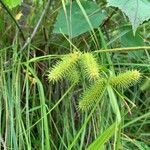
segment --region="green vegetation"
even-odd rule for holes
[[[150,18],[150,4],[149,0],[134,0],[130,1],[120,0],[55,0],[35,0],[31,1],[27,0],[0,0],[0,150],[6,149],[21,150],[82,150],[86,149],[91,150],[150,150],[150,32],[149,20]]]

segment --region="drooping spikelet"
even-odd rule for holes
[[[61,61],[60,61],[55,65],[54,66],[50,72],[49,71],[48,77],[49,81],[57,81],[61,79],[67,74],[69,73],[72,68],[73,67],[74,67],[78,60],[80,56],[80,53],[78,52],[74,52],[72,53],[67,55],[63,57]]]
[[[89,53],[85,53],[81,55],[81,67],[83,67],[84,75],[90,80],[95,80],[99,78],[99,66],[97,62],[96,61],[95,56],[94,58],[93,54]]]
[[[105,79],[100,79],[96,81],[94,81],[96,82],[84,92],[79,102],[79,109],[83,110],[84,111],[85,111],[92,107],[100,98],[100,97],[104,90],[106,85],[106,83]]]
[[[68,73],[67,75],[66,73],[66,79],[68,80],[73,84],[77,84],[79,82],[80,78],[80,74],[76,67],[72,67],[72,68]]]
[[[119,74],[118,76],[112,77],[111,77],[109,82],[112,86],[117,87],[122,87],[126,88],[133,85],[134,84],[140,79],[141,75],[139,71],[135,70],[130,70],[132,71],[128,71],[124,73]]]

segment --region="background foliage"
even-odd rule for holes
[[[64,150],[79,149],[100,150],[110,149],[118,150],[123,149],[128,150],[133,149],[146,150],[150,150],[150,134],[149,130],[150,116],[150,51],[150,28],[149,24],[150,14],[150,4],[149,0],[132,0],[128,1],[124,0],[59,0],[23,0],[4,0],[0,2],[0,149],[8,149],[23,150],[38,149],[42,150],[57,149]]]

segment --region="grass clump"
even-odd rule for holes
[[[32,1],[23,1],[22,5],[12,9],[8,9],[2,5],[2,0],[0,7],[0,87],[0,150],[12,149],[15,150],[67,150],[73,149],[77,150],[86,149],[96,149],[93,145],[100,149],[112,149],[116,150],[123,149],[129,149],[150,150],[150,135],[149,131],[150,113],[150,91],[149,93],[150,77],[149,52],[150,46],[148,33],[149,25],[148,21],[138,29],[135,35],[132,35],[132,29],[125,17],[116,9],[106,7],[106,1],[85,1],[77,0],[75,5],[74,1],[49,1],[36,0]],[[101,12],[107,15],[100,25],[87,32],[83,32],[78,29],[92,27],[101,17],[93,17]],[[61,9],[61,13],[65,17],[60,17],[60,21],[58,25],[59,33],[55,33],[54,29],[57,21],[57,15]],[[23,14],[17,22],[15,22],[16,16]],[[79,33],[77,37],[71,38],[72,34],[76,35],[75,30]],[[82,22],[80,17],[82,14],[86,21]],[[138,82],[142,76],[144,83]],[[47,69],[50,68],[46,76],[44,76]],[[63,32],[65,28],[69,35]],[[91,9],[96,6],[95,11]],[[20,35],[22,30],[24,36]],[[50,82],[47,82],[47,77]],[[93,7],[90,7],[92,3]],[[127,87],[134,86],[131,88]]]

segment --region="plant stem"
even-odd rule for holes
[[[26,48],[29,44],[35,35],[42,21],[44,16],[47,11],[47,10],[49,7],[51,0],[48,0],[47,4],[46,4],[45,8],[42,13],[33,31],[30,37],[28,37],[25,43],[22,48],[19,52],[19,55],[25,48],[26,50]]]
[[[20,32],[23,40],[25,41],[26,40],[23,32],[21,28],[20,27],[20,26],[16,20],[13,16],[10,11],[4,3],[0,0],[0,2],[3,7],[12,19],[16,25]]]
[[[123,52],[132,51],[143,50],[147,49],[145,50],[150,50],[150,46],[141,46],[137,47],[131,47],[119,48],[107,49],[95,50],[94,53],[100,53],[111,52],[115,52],[113,53],[118,52]]]

